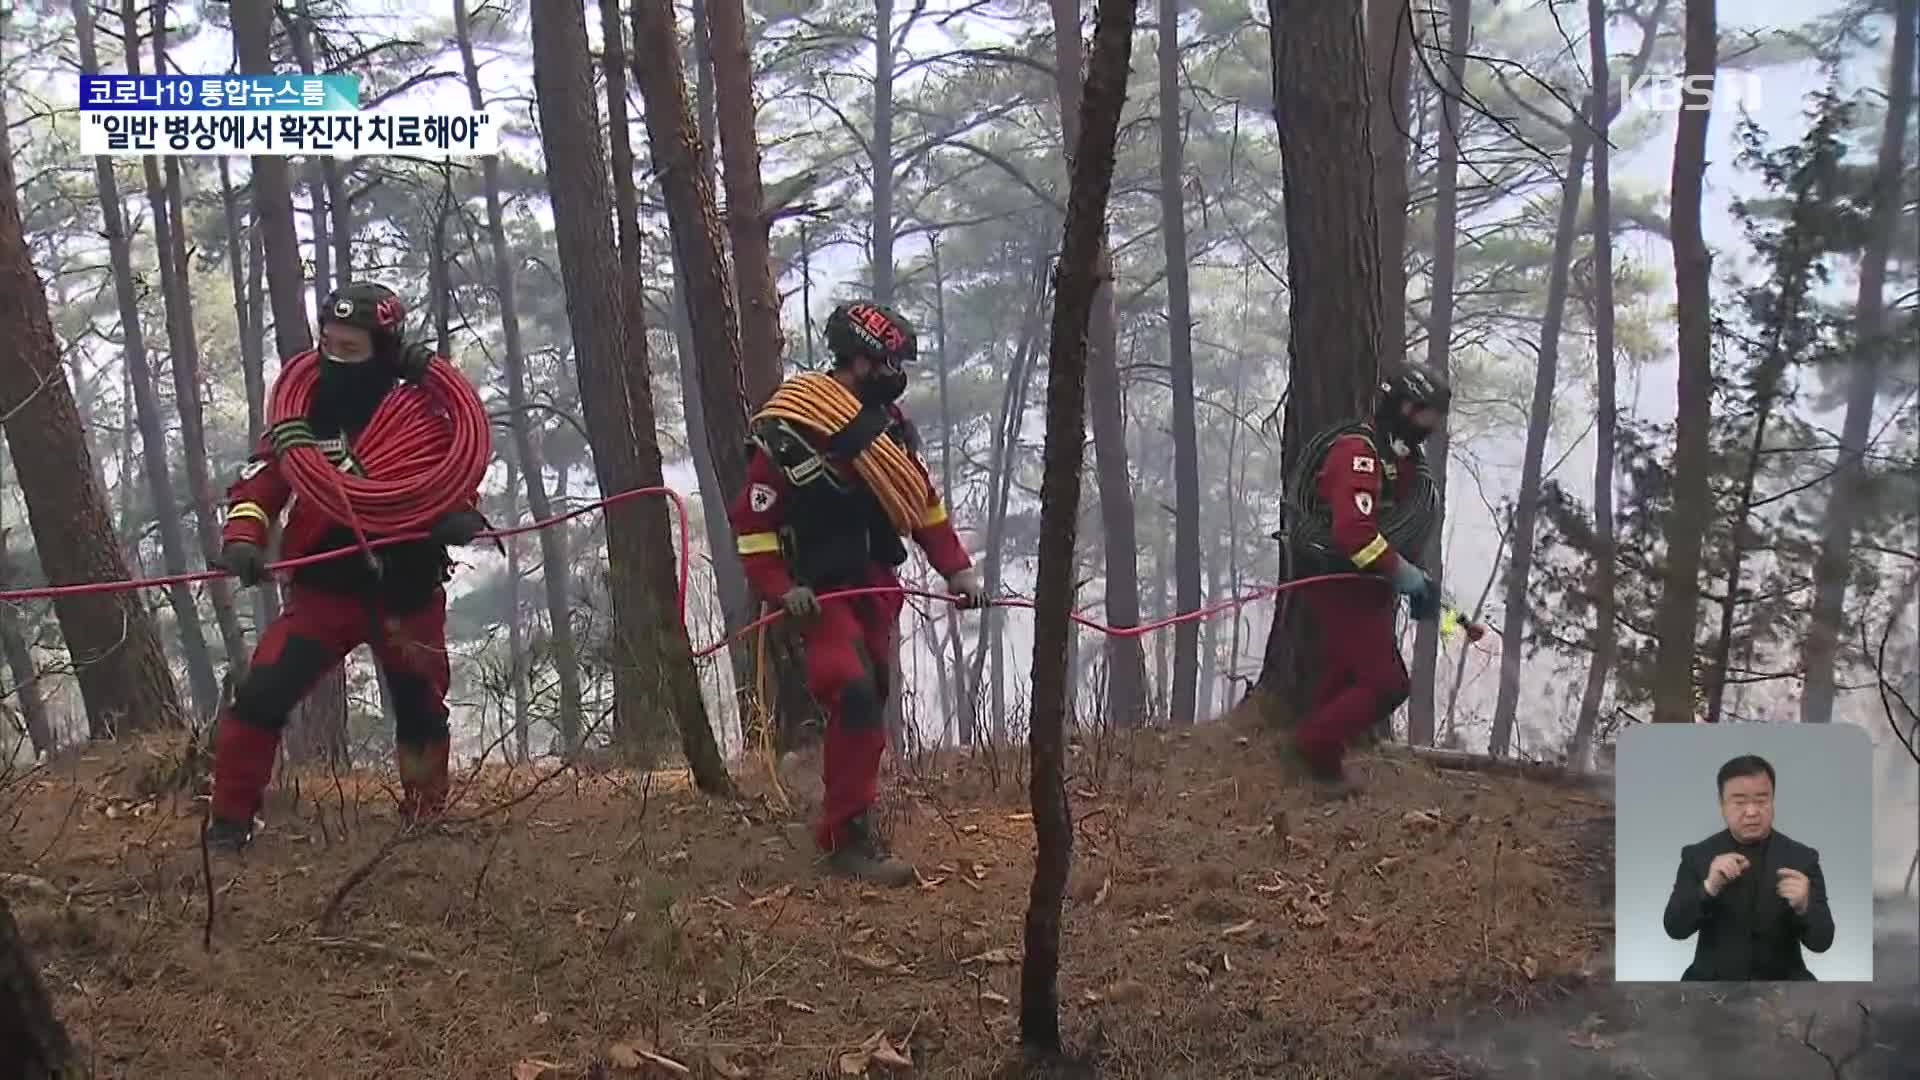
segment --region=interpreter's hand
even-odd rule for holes
[[[1729,852],[1717,856],[1710,865],[1704,888],[1708,896],[1717,896],[1727,884],[1741,875],[1749,866],[1749,860],[1744,856],[1737,853]]]
[[[821,607],[818,597],[812,589],[803,585],[797,585],[786,592],[782,597],[782,606],[790,617],[803,621],[811,621],[820,615]]]
[[[225,544],[215,563],[218,567],[232,573],[245,587],[257,586],[268,577],[268,571],[264,553],[258,545],[242,541],[235,541]]]
[[[985,606],[987,602],[985,589],[977,570],[967,567],[946,580],[948,592],[957,598],[956,606],[962,609],[975,609]]]
[[[423,382],[434,358],[437,354],[432,347],[423,342],[414,342],[403,346],[398,361],[398,373],[404,381],[415,384]]]
[[[1785,899],[1796,914],[1805,915],[1808,906],[1810,893],[1810,883],[1808,877],[1800,872],[1789,868],[1782,868],[1777,871],[1776,892],[1781,898]]]
[[[449,547],[461,547],[472,543],[480,533],[487,530],[489,524],[485,516],[475,510],[455,510],[445,514],[435,521],[429,530],[431,539],[436,543]]]

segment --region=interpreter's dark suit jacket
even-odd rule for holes
[[[1815,980],[1804,961],[1801,946],[1821,954],[1831,946],[1835,931],[1817,851],[1776,831],[1760,845],[1742,846],[1724,829],[1705,840],[1683,848],[1673,890],[1664,912],[1664,926],[1671,939],[1683,940],[1698,933],[1694,960],[1682,976],[1683,981]],[[1745,872],[1725,886],[1718,896],[1708,896],[1703,887],[1713,860],[1721,854],[1737,851],[1748,856],[1750,864]],[[1798,915],[1776,891],[1778,869],[1795,869],[1809,879],[1809,899],[1805,915]]]

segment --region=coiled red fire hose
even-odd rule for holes
[[[269,407],[269,437],[287,481],[301,499],[312,503],[329,518],[351,526],[364,554],[371,554],[369,535],[391,535],[428,529],[442,514],[465,507],[486,472],[491,455],[490,428],[485,409],[474,387],[444,358],[434,357],[420,385],[403,384],[387,394],[350,449],[350,460],[338,465],[329,458],[306,420],[320,373],[319,355],[311,350],[292,359],[276,380]]]

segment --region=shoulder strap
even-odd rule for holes
[[[840,481],[825,458],[809,440],[784,419],[770,417],[755,421],[750,431],[749,444],[767,455],[795,487],[803,487],[825,478],[836,486],[840,486]]]
[[[850,460],[869,447],[893,426],[893,419],[883,407],[865,405],[847,424],[829,437],[827,449],[833,455],[844,460]]]

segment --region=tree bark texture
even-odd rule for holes
[[[1591,656],[1568,756],[1571,767],[1583,771],[1590,766],[1592,742],[1605,689],[1617,655],[1615,542],[1612,504],[1616,449],[1617,413],[1610,167],[1610,88],[1607,68],[1606,0],[1588,0],[1590,68],[1594,82],[1590,113],[1594,130],[1592,218],[1592,259],[1589,304],[1596,358],[1596,440],[1592,503],[1594,545],[1592,555],[1594,571],[1590,586],[1594,625]]]
[[[529,511],[535,521],[554,516],[547,489],[544,464],[532,435],[516,282],[517,266],[506,239],[498,157],[482,158],[488,235],[495,291],[500,309],[511,434],[517,466],[524,480]],[[557,727],[563,749],[568,753],[578,751],[582,728],[582,692],[572,620],[571,558],[564,528],[548,528],[538,532],[552,656],[560,695]],[[468,0],[454,0],[454,23],[471,107],[478,111],[484,104],[473,47]]]
[[[752,58],[748,43],[743,0],[706,0],[724,183],[726,188],[726,229],[730,239],[745,381],[751,406],[764,402],[778,386],[784,370],[784,342],[780,322],[780,303],[771,261],[769,223],[765,211],[760,149],[757,140]]]
[[[1162,230],[1167,262],[1169,369],[1172,390],[1173,482],[1175,489],[1173,573],[1176,609],[1185,614],[1201,607],[1200,488],[1192,344],[1192,321],[1184,199],[1184,178],[1179,81],[1179,0],[1159,0],[1158,60],[1159,72],[1159,144]],[[1167,717],[1174,726],[1191,726],[1196,718],[1200,624],[1191,621],[1178,624],[1173,635],[1173,679]]]
[[[1426,367],[1451,379],[1451,350],[1457,264],[1461,109],[1467,51],[1472,34],[1472,0],[1450,0],[1446,54],[1440,106],[1439,156],[1437,164],[1433,251],[1430,278]],[[1408,708],[1408,739],[1413,746],[1433,746],[1435,732],[1439,637],[1439,620],[1427,620],[1416,625],[1415,654]],[[1428,451],[1437,490],[1433,528],[1421,561],[1437,589],[1444,590],[1446,494],[1451,440],[1445,427],[1429,440]]]
[[[689,327],[698,374],[701,414],[718,489],[727,500],[745,485],[747,418],[752,407],[740,351],[739,319],[723,256],[723,243],[712,185],[703,165],[705,154],[694,125],[683,71],[676,58],[673,10],[670,0],[637,0],[632,6],[634,76],[643,96],[651,157],[665,197],[675,258],[684,277]],[[813,709],[802,678],[798,648],[789,634],[768,634],[768,652],[778,690],[777,708],[782,746],[795,742]],[[731,526],[708,535],[711,545],[733,547]]]
[[[36,753],[53,753],[57,748],[57,734],[53,728],[39,683],[39,672],[26,636],[19,605],[4,602],[0,607],[0,654],[4,656],[10,679],[10,694],[15,700],[31,746]],[[8,543],[9,529],[0,522],[0,591],[22,586],[12,563]]]
[[[125,580],[130,576],[87,447],[38,274],[25,236],[4,119],[0,119],[0,325],[9,329],[0,336],[0,417],[46,581],[55,586]],[[186,726],[173,679],[149,613],[132,591],[58,596],[53,603],[88,716],[90,737],[107,739],[123,731],[168,729]]]
[[[1367,39],[1371,93],[1372,145],[1375,151],[1373,189],[1375,194],[1379,249],[1382,368],[1391,372],[1405,365],[1407,324],[1406,298],[1407,282],[1406,258],[1409,212],[1408,162],[1411,136],[1410,117],[1414,38],[1413,9],[1408,0],[1371,0],[1368,12]]]
[[[895,60],[895,42],[893,22],[893,0],[873,0],[875,15],[874,29],[875,59],[872,105],[872,128],[867,145],[871,183],[871,272],[873,297],[878,304],[893,305],[895,292],[894,243],[893,84]]]
[[[1063,898],[1071,859],[1072,830],[1064,783],[1069,673],[1067,657],[1073,628],[1068,615],[1075,602],[1074,565],[1084,448],[1088,327],[1100,283],[1106,214],[1114,167],[1118,123],[1124,102],[1137,0],[1099,0],[1090,66],[1078,114],[1061,254],[1057,270],[1049,359],[1032,679],[1030,794],[1037,844],[1035,869],[1026,921],[1020,1009],[1021,1043],[1031,1051],[1056,1055],[1061,1049],[1057,987]]]
[[[1712,508],[1709,477],[1712,375],[1711,257],[1702,233],[1702,192],[1705,170],[1709,109],[1683,109],[1678,119],[1671,179],[1671,214],[1677,308],[1678,371],[1671,500],[1666,523],[1666,579],[1655,617],[1655,635],[1659,643],[1655,665],[1653,721],[1685,724],[1693,721],[1696,704],[1695,645],[1698,620],[1703,537]],[[1690,86],[1712,86],[1717,70],[1717,20],[1714,0],[1685,0],[1684,74]]]
[[[1087,394],[1094,445],[1106,568],[1104,580],[1106,622],[1115,628],[1138,625],[1140,617],[1137,544],[1132,481],[1128,464],[1121,381],[1118,369],[1117,325],[1111,253],[1103,228],[1095,275],[1096,290],[1088,332]],[[1060,105],[1064,149],[1079,147],[1083,57],[1077,0],[1049,0],[1055,31],[1057,97]],[[1108,667],[1106,708],[1109,722],[1117,727],[1136,727],[1145,721],[1145,654],[1139,637],[1109,636],[1103,641]]]
[[[1268,0],[1278,140],[1283,164],[1283,195],[1292,304],[1289,321],[1289,379],[1283,420],[1282,465],[1290,482],[1306,444],[1327,427],[1367,414],[1378,379],[1380,345],[1378,245],[1371,175],[1370,97],[1361,0]],[[1260,674],[1251,693],[1272,721],[1293,722],[1316,647],[1298,604],[1285,597],[1277,606]]]
[[[1801,721],[1811,723],[1830,722],[1837,694],[1835,671],[1845,614],[1845,599],[1852,572],[1855,530],[1870,497],[1869,474],[1865,463],[1887,350],[1883,337],[1887,328],[1885,289],[1887,266],[1903,203],[1902,182],[1906,159],[1906,127],[1915,102],[1916,24],[1920,24],[1920,0],[1897,0],[1886,113],[1873,179],[1871,225],[1860,261],[1854,319],[1856,351],[1847,379],[1846,404],[1840,440],[1839,467],[1823,525],[1819,558],[1815,565],[1815,593],[1803,649],[1804,689],[1801,700]]]
[[[132,239],[127,226],[111,156],[95,157],[95,173],[122,331],[123,348],[141,440],[141,457],[145,484],[161,546],[164,571],[171,576],[187,573],[185,542],[170,474],[164,421],[145,342],[131,252]],[[203,720],[211,716],[219,701],[218,686],[191,585],[173,584],[167,591],[187,666],[194,711]],[[73,0],[82,73],[99,73],[91,8],[85,0]],[[137,71],[137,48],[129,50],[130,61]],[[164,196],[158,206],[164,214]]]
[[[606,150],[601,142],[584,11],[572,4],[537,6],[531,22],[537,100],[570,327],[596,474],[603,497],[664,482],[642,326],[629,326],[613,234]],[[651,700],[672,715],[697,786],[711,794],[730,794],[733,788],[708,721],[684,626],[672,600],[676,587],[669,512],[662,499],[630,500],[607,510],[609,560],[616,640],[616,705]],[[616,715],[616,729],[630,734],[643,730],[641,717]],[[618,683],[623,673],[651,692],[623,692]]]

